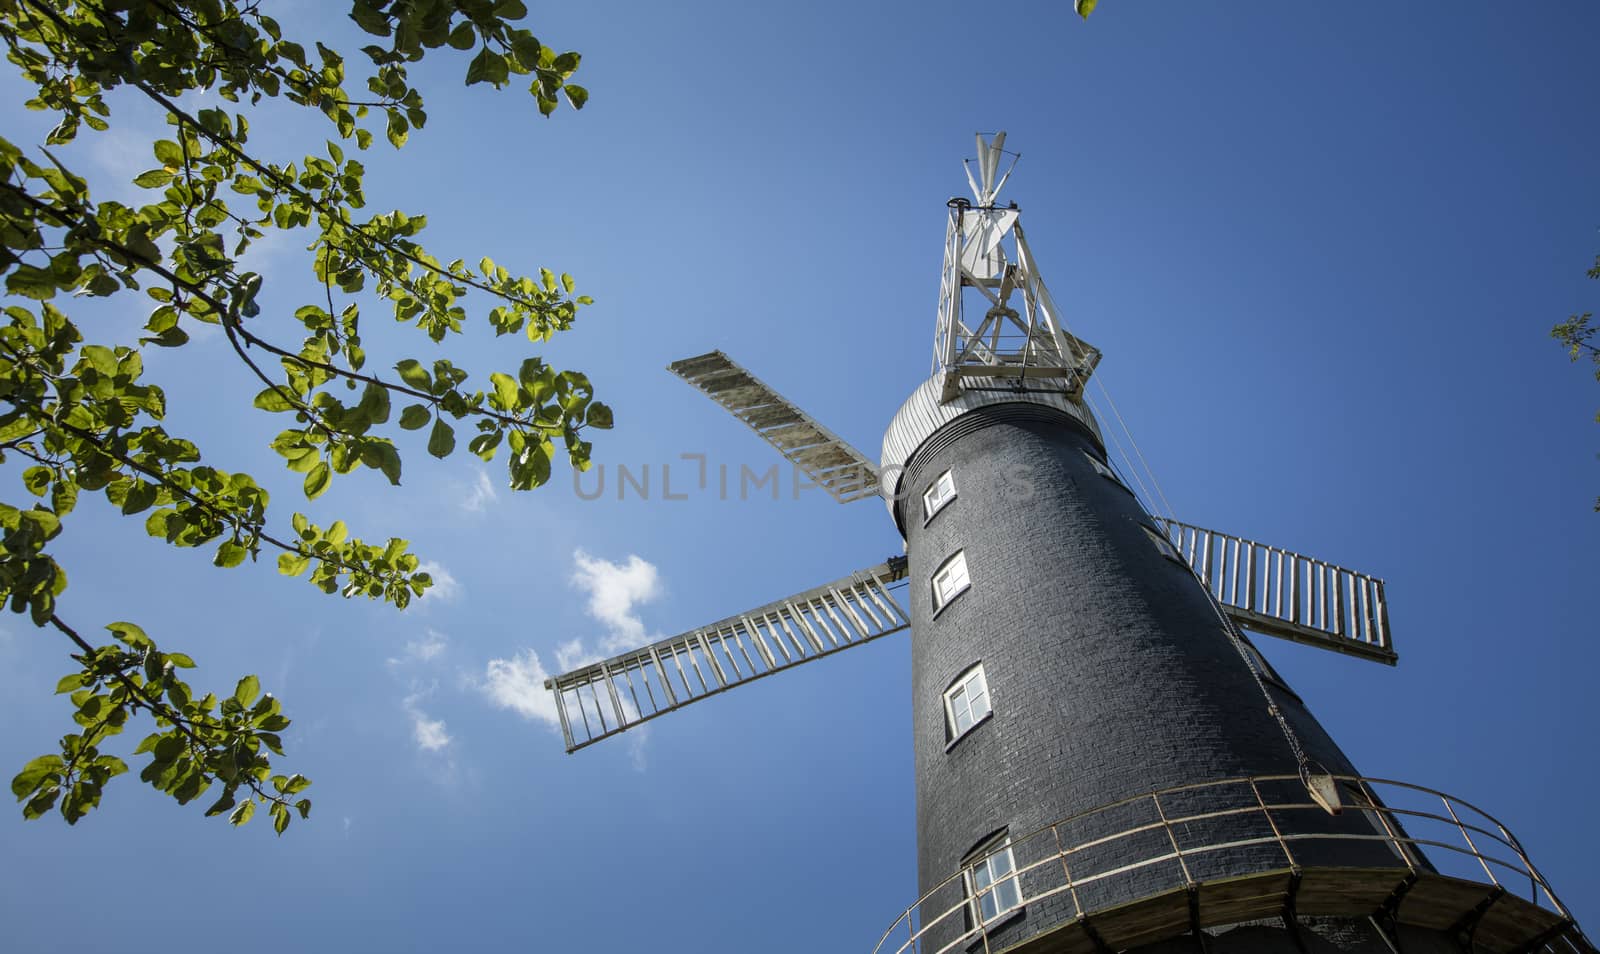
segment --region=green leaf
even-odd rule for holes
[[[493,9],[494,15],[504,20],[513,21],[527,17],[527,7],[519,0],[498,0]]]
[[[287,396],[285,387],[267,387],[255,396],[253,403],[256,408],[272,412],[282,412],[295,410],[297,405]]]
[[[445,458],[453,451],[455,444],[455,436],[452,428],[442,418],[435,420],[429,439],[427,447],[429,454],[437,458]]]
[[[159,188],[166,185],[172,181],[174,174],[164,169],[145,171],[132,181],[135,185],[148,189]]]
[[[24,807],[23,813],[25,818],[30,819],[42,817],[52,806],[60,794],[60,788],[51,786],[31,800]]]
[[[310,562],[311,558],[302,554],[283,553],[278,558],[278,568],[280,573],[284,575],[295,576],[304,571]]]
[[[388,389],[379,384],[368,382],[363,393],[359,406],[367,415],[370,421],[375,424],[385,423],[388,419],[390,414],[390,398]]]
[[[154,643],[138,625],[127,622],[115,622],[106,627],[118,640],[135,649],[154,648]]]
[[[22,476],[25,487],[36,496],[42,497],[48,489],[53,479],[53,472],[46,466],[34,466],[25,470]]]
[[[494,457],[495,451],[503,436],[503,430],[498,429],[480,434],[471,439],[468,446],[469,451],[485,461],[489,461]]]
[[[52,774],[61,772],[65,767],[60,755],[45,755],[34,759],[27,763],[22,770],[12,781],[12,791],[20,802],[34,792],[45,778]]]
[[[154,484],[136,480],[128,490],[121,508],[121,512],[126,515],[132,515],[143,511],[153,505],[157,500],[159,488]]]
[[[314,499],[320,496],[327,488],[330,482],[331,472],[327,462],[322,460],[313,468],[308,473],[304,481],[303,488],[305,494],[308,499]]]
[[[1074,6],[1075,10],[1082,19],[1087,20],[1097,5],[1098,0],[1074,0]]]
[[[493,51],[486,44],[470,63],[466,75],[466,85],[472,85],[483,82],[494,82],[494,70],[498,67],[501,82],[504,81],[507,69],[501,56]]]
[[[476,34],[472,22],[462,22],[451,31],[447,41],[449,46],[457,50],[469,50],[476,44]]]
[[[248,555],[248,549],[235,541],[230,540],[222,543],[219,548],[214,559],[214,565],[225,568],[230,568],[240,565]]]
[[[392,146],[398,149],[404,146],[408,138],[408,132],[409,126],[405,117],[395,110],[390,110],[387,115],[386,132],[388,140]]]
[[[223,795],[211,806],[204,813],[205,817],[211,817],[233,808],[236,803],[234,793],[231,789],[224,791]]]
[[[600,429],[609,429],[613,427],[613,414],[608,405],[600,402],[593,402],[587,407],[586,425]]]
[[[241,706],[247,708],[255,701],[260,691],[259,679],[253,674],[241,678],[237,684],[235,692],[232,697]]]
[[[517,397],[519,388],[516,380],[505,374],[499,372],[491,373],[491,381],[493,386],[498,408],[505,411],[515,411],[518,407]]]
[[[413,388],[431,392],[432,380],[428,371],[416,359],[403,359],[394,366],[404,382]]]
[[[247,800],[236,807],[230,815],[230,821],[233,826],[241,826],[249,821],[253,816],[255,809],[255,802],[252,800]]]
[[[71,482],[56,482],[51,489],[51,507],[59,516],[70,512],[74,509],[78,494],[78,485]]]
[[[403,410],[399,419],[399,423],[402,428],[408,430],[414,430],[419,429],[427,424],[432,416],[427,406],[420,404],[413,404],[408,406]]]
[[[85,361],[98,372],[107,377],[115,377],[119,365],[115,353],[109,348],[98,345],[86,345],[82,350],[82,356]]]
[[[291,819],[289,810],[287,806],[275,803],[272,809],[274,831],[280,836],[288,826]]]
[[[56,694],[60,694],[75,691],[83,687],[87,678],[85,674],[80,672],[69,674],[61,678],[58,682],[55,690]]]
[[[154,157],[166,167],[174,169],[182,166],[184,162],[183,151],[177,142],[166,140],[159,140],[153,144]]]
[[[376,449],[379,470],[389,479],[391,485],[400,485],[402,463],[398,453],[392,444],[385,442],[377,444]]]
[[[56,294],[57,282],[50,271],[21,263],[6,278],[6,288],[8,293],[36,300],[48,300]]]

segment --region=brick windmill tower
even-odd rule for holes
[[[1199,954],[1591,954],[1595,951],[1507,828],[1462,800],[1411,784],[1365,778],[1250,642],[1244,629],[1394,665],[1381,580],[1291,552],[1151,515],[1114,466],[1084,393],[1101,353],[1067,331],[1026,241],[1016,204],[996,204],[1008,172],[1003,133],[979,141],[967,174],[973,198],[950,200],[932,375],[913,392],[887,427],[880,461],[874,463],[718,351],[677,362],[670,369],[743,421],[838,502],[885,499],[907,555],[550,680],[569,752],[735,686],[910,628],[920,896],[881,937],[878,950],[900,952],[1195,952]]]

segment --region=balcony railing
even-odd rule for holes
[[[1257,776],[1180,786],[1107,804],[1013,839],[990,854],[973,859],[900,915],[874,949],[885,954],[938,954],[1009,949],[1030,937],[1076,925],[1088,950],[1116,950],[1197,929],[1297,911],[1307,914],[1368,916],[1383,910],[1396,922],[1454,930],[1485,951],[1557,954],[1594,954],[1595,950],[1513,834],[1491,815],[1442,792],[1397,781],[1349,776],[1335,777],[1344,800],[1339,824],[1334,826],[1297,776]],[[980,898],[997,891],[1020,898],[1021,912],[1051,899],[1057,921],[1029,934],[1009,918],[978,916]],[[1013,853],[1010,863],[990,867],[1015,874],[988,880],[973,877],[986,860],[1002,850]],[[1381,865],[1328,862],[1331,857],[1361,850],[1385,859]],[[1057,937],[1049,950],[1072,950],[1074,945]]]

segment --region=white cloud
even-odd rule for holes
[[[421,639],[409,641],[398,657],[390,657],[387,661],[390,666],[398,666],[416,662],[428,662],[442,654],[447,647],[448,639],[445,635],[429,628]]]
[[[482,690],[493,705],[513,711],[529,720],[544,722],[552,728],[559,729],[560,722],[553,695],[543,684],[548,676],[535,650],[525,650],[509,659],[493,659],[488,662]]]
[[[630,733],[629,750],[631,767],[637,772],[642,773],[646,771],[647,765],[645,746],[648,740],[650,727],[645,725],[632,729]]]
[[[453,740],[446,730],[445,721],[431,718],[419,707],[419,701],[433,692],[432,688],[425,691],[415,692],[404,699],[403,706],[412,722],[413,737],[420,750],[427,752],[439,752],[447,748]]]
[[[446,731],[445,724],[442,720],[428,719],[425,714],[416,710],[412,714],[414,733],[414,737],[420,749],[431,752],[442,750],[453,741]]]
[[[558,645],[553,652],[560,672],[569,671],[643,644],[650,638],[634,607],[659,597],[663,591],[657,567],[633,554],[622,564],[594,557],[580,549],[574,553],[575,569],[570,582],[588,594],[587,612],[607,629],[593,650],[582,639],[574,638]],[[490,659],[480,689],[494,706],[511,710],[531,721],[539,721],[559,732],[560,720],[554,695],[544,684],[549,676],[535,650],[526,649],[509,659]],[[643,772],[646,766],[644,747],[649,735],[644,726],[632,730],[628,749],[633,769]],[[638,714],[628,700],[622,699],[626,717],[633,720]]]
[[[434,561],[424,561],[418,567],[419,571],[428,573],[432,580],[432,586],[425,590],[420,599],[424,601],[453,602],[460,594],[462,588],[450,572],[440,564]]]
[[[459,504],[463,510],[472,513],[481,513],[492,503],[498,499],[498,494],[486,471],[480,469],[476,475],[476,479],[473,485],[462,499]]]
[[[604,657],[587,649],[582,640],[575,638],[559,645],[554,652],[558,668],[561,672],[567,672],[599,661]]]
[[[609,654],[636,647],[646,642],[645,627],[634,611],[635,604],[650,602],[662,593],[657,567],[636,555],[630,555],[624,564],[592,557],[581,549],[574,552],[576,568],[571,581],[589,594],[588,613],[607,626],[611,632],[601,640],[600,649]]]

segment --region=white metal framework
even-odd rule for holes
[[[931,578],[933,608],[936,613],[941,610],[970,586],[970,578],[963,551],[958,551],[940,565]]]
[[[905,558],[896,559],[706,626],[546,680],[545,687],[553,692],[566,747],[569,753],[683,706],[753,680],[909,628],[910,617],[888,590],[889,584],[905,578]]]
[[[963,672],[944,694],[944,700],[947,722],[947,735],[952,743],[963,736],[992,712],[992,704],[983,667],[980,663]]]
[[[1398,658],[1391,645],[1384,580],[1266,544],[1162,518],[1168,543],[1208,588],[1229,617],[1242,628],[1393,665]]]
[[[718,350],[671,363],[668,369],[717,402],[758,434],[818,486],[843,503],[878,495],[878,467],[853,447]]]
[[[1002,834],[986,843],[974,852],[964,871],[966,894],[972,905],[971,913],[974,924],[988,925],[1021,906],[1022,898],[1009,836]]]
[[[956,491],[952,470],[946,470],[935,480],[923,494],[924,516],[924,522],[928,521],[956,496]]]
[[[994,387],[999,382],[978,379],[1013,379],[1011,384],[1078,395],[1101,357],[1099,351],[1067,332],[1061,313],[1042,280],[1020,224],[1017,206],[997,208],[994,200],[1006,177],[998,175],[1005,134],[1001,131],[988,142],[977,136],[979,177],[968,174],[977,206],[965,199],[951,200],[935,341],[934,372],[942,381],[941,401],[957,398],[964,386]],[[969,317],[967,306],[969,297],[973,307]]]

